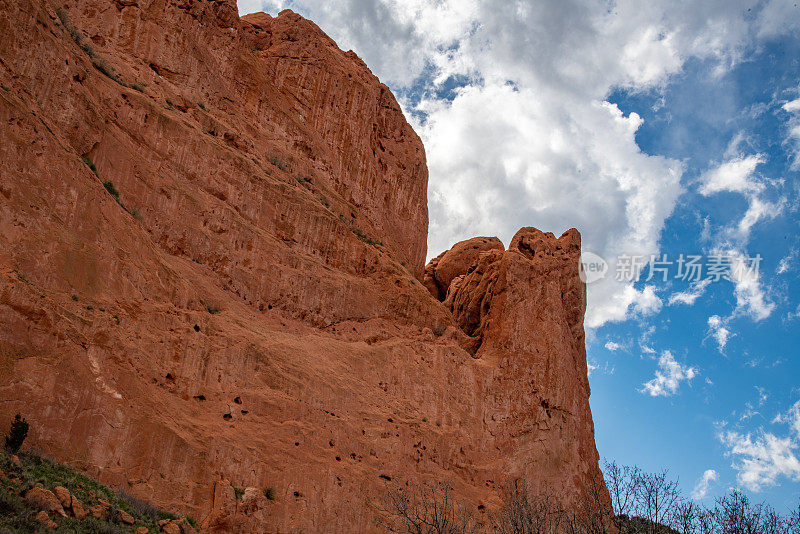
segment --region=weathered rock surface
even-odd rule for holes
[[[433,296],[440,300],[444,300],[447,295],[447,291],[453,279],[466,273],[482,253],[491,250],[505,250],[502,243],[497,237],[476,237],[458,243],[429,262],[425,268],[423,283]]]
[[[53,513],[63,517],[67,517],[58,499],[54,493],[46,489],[38,487],[34,487],[25,494],[25,501],[30,506],[45,512]]]
[[[64,509],[67,510],[71,508],[72,496],[68,489],[67,489],[62,486],[57,486],[53,488],[53,492],[56,496]]]
[[[51,520],[47,512],[42,510],[34,517],[38,522],[49,529],[54,529],[58,527],[57,523]]]
[[[533,490],[555,488],[557,499],[568,503],[597,470],[583,342],[584,288],[577,275],[580,239],[574,230],[559,238],[523,228],[506,252],[495,239],[483,238],[443,254],[424,277],[436,298],[422,285],[427,229],[425,151],[390,92],[352,52],[343,52],[312,23],[292,13],[240,17],[232,0],[75,1],[63,6],[44,0],[0,0],[0,313],[0,428],[19,411],[32,423],[27,445],[35,446],[143,499],[194,516],[208,532],[366,532],[376,529],[374,503],[382,499],[386,477],[398,485],[427,479],[448,480],[484,521],[498,502],[498,486],[522,476]],[[232,487],[275,488],[275,501],[250,490],[239,499]]]

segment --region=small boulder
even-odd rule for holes
[[[446,251],[430,261],[426,267],[423,283],[432,295],[442,302],[446,298],[451,283],[457,277],[468,273],[483,253],[494,250],[503,251],[504,247],[501,241],[495,237],[476,237],[455,244],[452,248]]]
[[[11,459],[12,464],[13,464],[16,466],[21,466],[21,462],[18,456],[16,455],[12,455],[10,459]]]
[[[141,526],[136,529],[135,534],[149,534],[149,530],[147,527]]]
[[[266,499],[263,492],[257,488],[253,487],[247,487],[244,491],[241,507],[243,513],[247,514],[258,511],[259,509],[263,508],[266,503]]]
[[[67,509],[71,507],[71,495],[68,489],[67,489],[62,486],[56,486],[53,490],[53,492],[56,496],[64,508]]]
[[[91,514],[95,517],[99,519],[107,520],[110,518],[111,510],[111,506],[110,502],[106,499],[99,499],[97,504],[91,507]]]
[[[39,487],[35,487],[25,494],[25,500],[28,505],[37,509],[54,513],[63,517],[67,517],[58,498],[50,491]]]
[[[183,534],[179,523],[175,521],[170,521],[165,524],[161,526],[161,531],[166,534]]]
[[[56,529],[59,525],[52,520],[51,520],[48,514],[43,510],[36,515],[36,520],[40,523],[46,527],[50,529]]]
[[[105,508],[100,505],[94,505],[90,507],[91,515],[99,519],[105,520],[109,520],[109,511]]]
[[[128,525],[132,525],[135,523],[135,519],[131,515],[126,512],[122,510],[118,510],[118,516],[121,523]]]
[[[73,516],[77,519],[81,521],[89,514],[85,509],[80,501],[73,495],[71,501],[71,509]]]

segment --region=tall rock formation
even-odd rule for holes
[[[568,503],[598,471],[589,406],[583,335],[584,288],[578,277],[579,237],[573,230],[558,239],[531,229],[522,229],[506,252],[496,238],[454,247],[425,269],[427,222],[425,150],[390,92],[352,52],[343,52],[312,23],[291,12],[239,16],[231,0],[75,0],[63,5],[49,0],[0,0],[0,357],[0,426],[20,411],[31,422],[30,444],[134,495],[195,516],[207,532],[372,531],[387,478],[394,484],[447,480],[484,520],[498,501],[497,487],[522,476],[533,490],[556,488],[558,498]],[[274,488],[274,501],[263,497],[264,488]]]

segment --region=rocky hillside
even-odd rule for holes
[[[106,533],[104,534],[144,534],[159,532],[174,534],[187,534],[196,533],[196,521],[191,517],[181,518],[140,500],[125,492],[116,492],[100,484],[88,477],[52,460],[30,453],[11,455],[0,449],[0,533],[26,533],[38,531]]]
[[[579,234],[573,230],[558,238],[531,228],[521,229],[507,250],[494,238],[463,242],[425,266],[427,225],[427,172],[423,147],[391,93],[353,52],[342,52],[316,25],[291,12],[239,16],[232,0],[0,0],[0,367],[0,428],[19,411],[31,422],[30,444],[115,488],[192,517],[208,532],[377,531],[377,506],[387,487],[443,480],[484,519],[499,504],[498,487],[521,478],[532,492],[552,491],[563,504],[577,498],[587,480],[599,478],[587,379],[583,331],[585,289],[578,276]],[[273,497],[243,508],[234,487],[253,492],[274,487]]]

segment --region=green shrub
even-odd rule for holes
[[[279,156],[273,155],[269,157],[269,162],[283,171],[288,171],[289,167]]]
[[[91,159],[87,156],[82,156],[82,160],[90,169],[96,176],[98,173],[97,169],[95,165]]]
[[[56,9],[56,13],[62,25],[67,31],[74,42],[91,58],[95,58],[95,53],[91,43],[85,41],[83,36],[78,29],[73,26],[70,22],[67,13],[60,7]]]
[[[92,44],[88,42],[81,42],[80,41],[79,46],[90,58],[95,58],[95,53]]]
[[[233,488],[236,500],[241,500],[244,494],[244,489],[235,485],[231,483],[232,488]]]
[[[68,20],[68,16],[62,7],[57,7],[55,11],[62,25],[67,26],[69,22]]]
[[[371,238],[361,230],[357,228],[351,228],[352,232],[362,241],[370,245],[382,245],[382,242]]]
[[[118,202],[120,202],[119,198],[119,194],[118,190],[114,186],[113,182],[109,181],[106,181],[102,183],[104,187],[111,196]]]
[[[264,489],[264,495],[268,500],[272,501],[276,499],[275,491],[275,487],[269,487]]]
[[[95,57],[92,61],[93,66],[102,73],[109,78],[121,85],[127,87],[127,84],[124,83],[119,76],[109,64],[102,58]]]
[[[11,452],[15,454],[18,452],[27,436],[29,428],[29,425],[24,418],[22,418],[20,414],[17,414],[12,422],[9,434],[5,438],[5,447]]]

